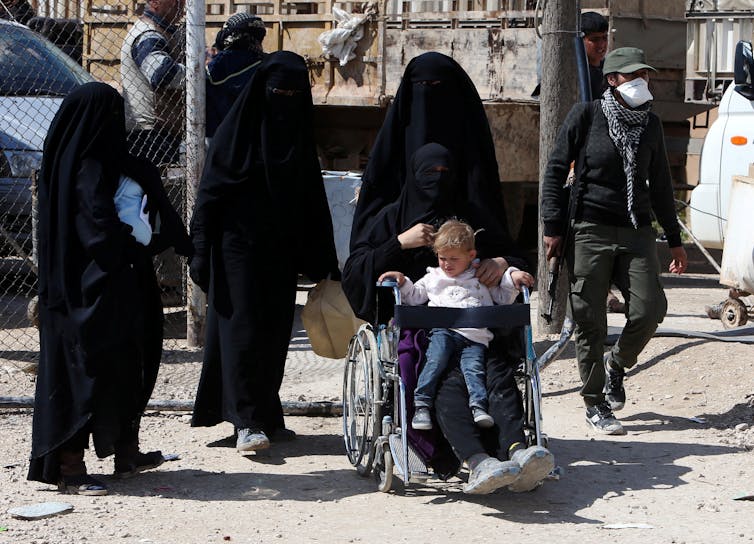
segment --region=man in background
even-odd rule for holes
[[[129,30],[121,49],[121,73],[123,93],[125,103],[130,152],[157,164],[177,163],[179,159],[179,145],[184,126],[184,92],[186,72],[184,62],[184,34],[178,26],[184,10],[184,0],[148,0],[143,13]]]
[[[608,38],[608,30],[609,26],[606,18],[596,12],[590,11],[581,14],[581,30],[584,35],[583,41],[588,61],[590,84],[592,99],[598,99],[603,93],[605,88],[602,67],[607,52]]]

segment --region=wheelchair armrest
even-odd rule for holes
[[[494,328],[513,329],[530,325],[530,304],[522,304],[499,305],[469,308],[456,308],[417,306],[409,306],[397,304],[394,309],[394,321],[397,326],[405,328]]]

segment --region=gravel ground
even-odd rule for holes
[[[187,413],[151,412],[144,418],[142,441],[145,448],[180,454],[180,459],[129,480],[112,480],[112,459],[98,460],[88,451],[87,462],[91,473],[104,476],[112,494],[94,498],[58,494],[52,487],[25,480],[31,428],[31,410],[0,410],[0,460],[0,543],[49,544],[80,542],[160,543],[375,542],[380,538],[401,543],[523,541],[680,543],[747,542],[754,540],[754,502],[735,498],[754,494],[754,346],[738,343],[712,342],[698,339],[655,337],[625,381],[629,400],[620,417],[629,433],[613,438],[596,435],[585,425],[572,346],[543,373],[545,431],[563,476],[530,493],[516,495],[504,490],[482,498],[462,495],[463,473],[449,482],[429,481],[427,485],[404,487],[387,494],[378,493],[373,479],[359,477],[344,456],[339,418],[287,417],[287,424],[300,435],[294,442],[277,444],[265,455],[241,457],[232,446],[230,424],[192,430]],[[285,400],[339,400],[341,391],[341,362],[314,357],[307,348],[305,337],[295,332],[282,394]],[[721,323],[703,317],[703,305],[718,302],[725,294],[712,275],[692,275],[679,278],[664,277],[671,310],[663,326],[698,331],[721,330]],[[155,397],[191,399],[199,366],[198,352],[167,352]],[[10,508],[46,501],[64,501],[75,506],[72,513],[37,521],[18,521],[5,512]],[[539,353],[551,344],[551,339],[539,335],[534,342]],[[610,325],[621,325],[622,316],[610,314]]]

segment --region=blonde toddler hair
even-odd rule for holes
[[[435,234],[433,245],[434,252],[437,253],[445,249],[458,248],[465,250],[471,250],[475,249],[475,231],[467,224],[458,220],[452,219],[443,223]]]

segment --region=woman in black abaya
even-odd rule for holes
[[[455,216],[479,230],[476,241],[481,263],[476,274],[485,285],[498,284],[509,264],[525,269],[527,264],[518,257],[508,233],[493,142],[482,104],[471,80],[455,61],[438,53],[426,53],[409,62],[394,101],[379,134],[366,169],[352,227],[350,255],[343,269],[343,288],[356,315],[371,322],[375,319],[376,281],[384,271],[399,270],[413,278],[422,277],[427,266],[436,266],[436,258],[430,249],[434,232],[443,220]],[[486,431],[475,426],[467,408],[468,394],[460,368],[454,367],[440,384],[435,403],[435,416],[443,435],[455,454],[449,461],[440,447],[427,459],[439,475],[452,475],[462,460],[472,472],[464,491],[468,493],[488,493],[511,482],[513,475],[520,474],[510,487],[518,492],[535,488],[553,466],[553,456],[544,448],[524,448],[522,402],[514,379],[515,353],[521,343],[498,334],[489,346],[486,371],[490,410],[497,425]],[[414,340],[402,337],[400,352]]]
[[[194,409],[192,426],[211,426],[228,420],[237,431],[237,450],[245,452],[268,448],[271,440],[291,438],[293,433],[285,429],[279,391],[281,385],[294,314],[297,275],[302,272],[315,282],[338,272],[332,226],[312,133],[312,102],[308,72],[303,59],[292,52],[277,52],[266,58],[219,127],[212,142],[200,186],[191,226],[195,252],[190,269],[192,279],[209,294],[204,362]]]
[[[39,182],[39,276],[40,360],[35,402],[29,479],[57,484],[62,491],[95,495],[106,494],[106,486],[87,474],[83,458],[91,435],[96,453],[100,458],[115,454],[115,476],[126,477],[162,463],[161,452],[140,453],[138,438],[140,418],[153,389],[161,356],[163,313],[151,256],[172,245],[183,255],[192,250],[185,229],[162,188],[158,172],[152,165],[127,155],[123,99],[113,88],[97,82],[78,87],[64,100],[48,131]],[[159,213],[160,233],[153,235],[150,246],[140,245],[131,234],[131,227],[120,221],[113,201],[121,174],[137,181],[146,195],[152,222]]]
[[[474,84],[460,65],[449,56],[430,51],[416,57],[408,63],[395,97],[374,144],[365,170],[352,228],[352,242],[356,240],[363,228],[383,207],[396,201],[409,174],[409,160],[420,147],[433,141],[447,148],[453,157],[457,166],[456,197],[465,199],[467,208],[476,216],[483,217],[486,224],[496,225],[496,238],[509,252],[514,244],[510,240],[500,189],[500,182],[493,140],[483,105]]]
[[[364,254],[367,232],[374,240],[376,228],[381,228],[382,242],[393,240],[385,249],[395,251],[396,236],[400,234],[402,249],[425,248],[421,261],[424,267],[436,265],[429,249],[432,233],[442,220],[455,215],[468,222],[476,229],[484,229],[477,237],[477,245],[483,261],[478,274],[483,283],[490,285],[499,282],[509,264],[525,269],[527,264],[518,256],[508,232],[493,141],[484,108],[472,81],[458,63],[446,55],[430,51],[412,59],[407,66],[395,97],[374,145],[364,174],[351,232],[351,257],[343,272],[343,287],[357,316],[366,320],[373,320],[374,292],[373,283],[361,281],[364,276],[377,278],[380,274],[363,270],[371,258]],[[447,149],[454,162],[454,179],[451,185],[441,188],[435,186],[433,195],[401,194],[407,180],[412,174],[410,160],[420,147],[434,142]],[[402,198],[400,223],[389,225],[385,223],[383,209],[396,203]],[[438,199],[431,212],[427,211],[429,199]],[[373,221],[382,214],[382,227],[376,227]]]

